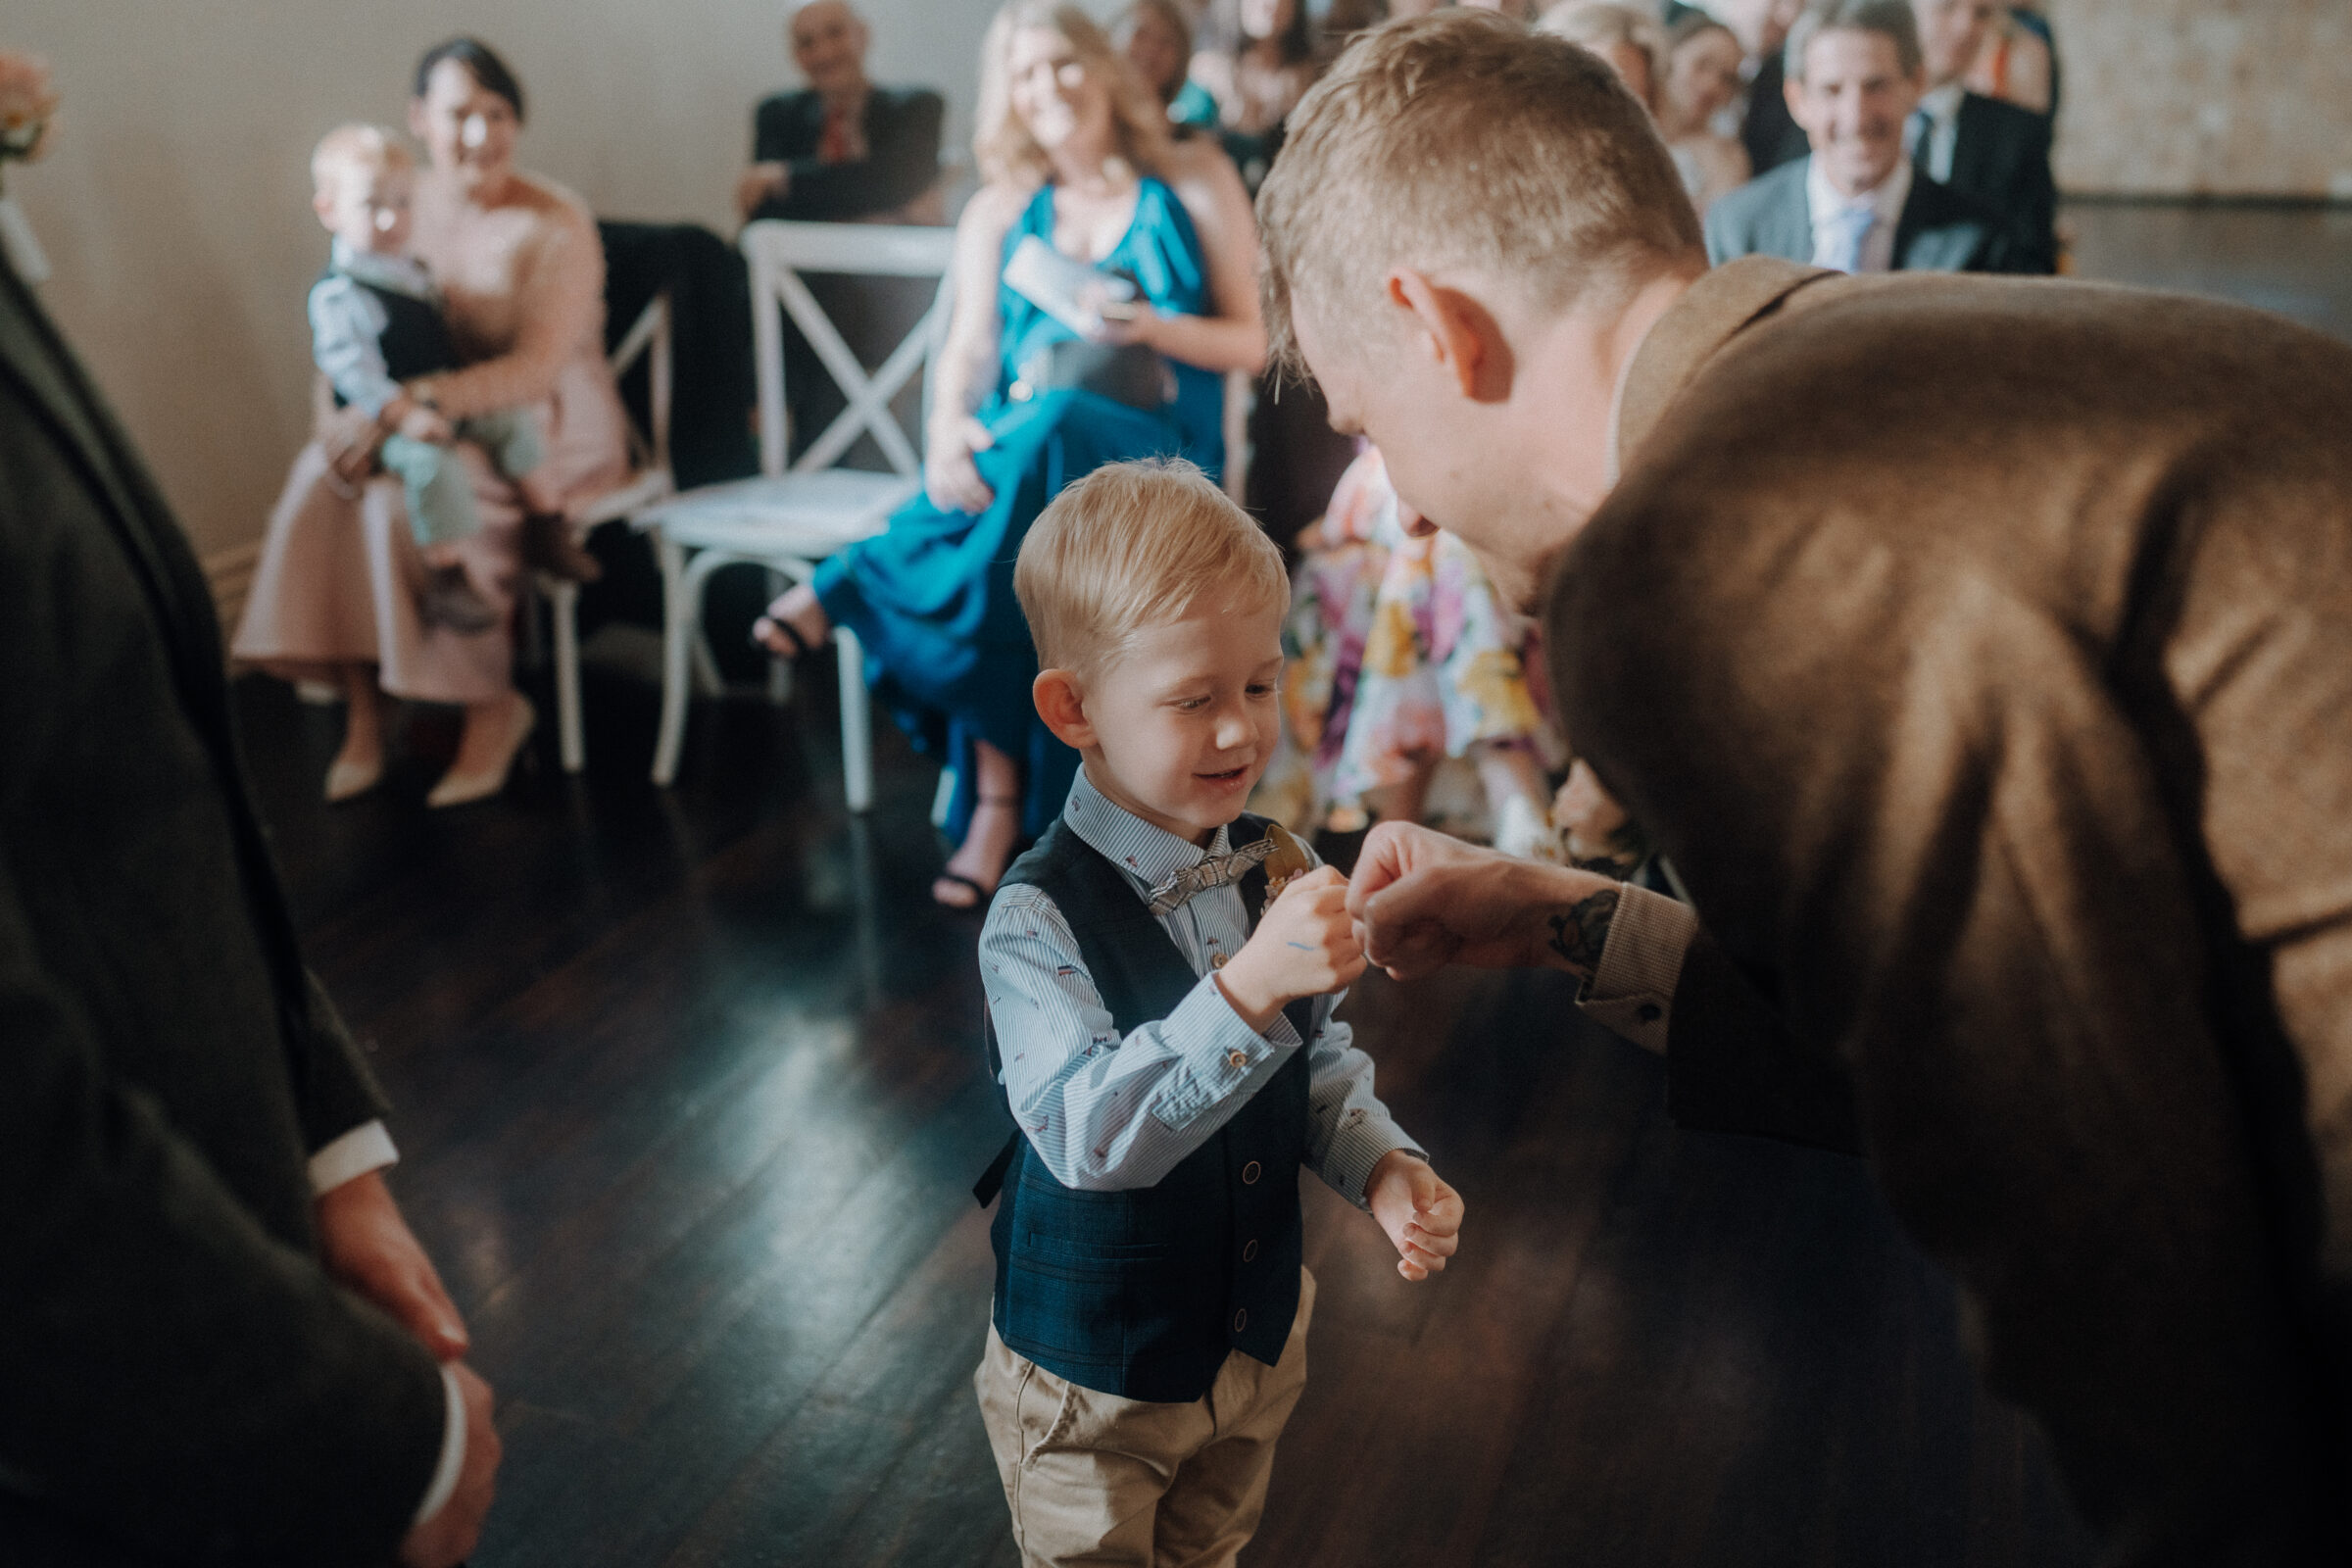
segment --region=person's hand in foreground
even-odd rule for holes
[[[1372,1213],[1399,1253],[1397,1270],[1406,1280],[1418,1282],[1443,1269],[1457,1248],[1464,1207],[1461,1198],[1428,1163],[1401,1150],[1392,1150],[1374,1166],[1365,1188]]]
[[[495,1476],[504,1452],[495,1429],[493,1398],[489,1386],[462,1362],[449,1368],[459,1383],[465,1410],[465,1448],[457,1485],[446,1502],[434,1515],[416,1526],[403,1542],[398,1558],[401,1568],[459,1568],[474,1550],[495,1493]]]
[[[365,481],[372,471],[375,456],[385,432],[375,416],[355,406],[335,410],[319,422],[318,433],[333,470],[344,481],[355,484]]]
[[[994,500],[994,491],[981,476],[972,456],[993,446],[993,438],[986,425],[976,418],[964,416],[934,428],[927,444],[924,472],[926,494],[941,511],[984,512]]]
[[[767,162],[751,165],[739,178],[736,195],[739,214],[746,220],[764,203],[772,198],[781,200],[790,189],[790,166],[780,162]]]
[[[322,1255],[328,1274],[383,1310],[416,1337],[442,1363],[462,1359],[471,1347],[467,1330],[431,1262],[403,1218],[380,1172],[369,1172],[333,1188],[316,1199],[316,1212]]]
[[[1375,825],[1363,845],[1348,894],[1348,907],[1369,961],[1399,981],[1424,977],[1450,963],[1489,968],[1550,966],[1589,978],[1597,965],[1620,895],[1620,883],[1592,872],[1531,861],[1471,845],[1413,823],[1395,821]]]
[[[1298,878],[1283,890],[1243,948],[1216,975],[1230,1004],[1250,1029],[1262,1035],[1285,1005],[1303,998],[1336,992],[1352,983],[1366,967],[1364,954],[1348,907],[1348,883],[1335,867],[1322,866]]]

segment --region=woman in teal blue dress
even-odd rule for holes
[[[956,772],[957,790],[949,828],[962,839],[934,889],[940,902],[962,908],[986,902],[1019,839],[1041,832],[1060,810],[1078,760],[1037,721],[1029,695],[1037,667],[1031,638],[1011,589],[1012,564],[1030,522],[1065,484],[1107,463],[1153,456],[1185,456],[1214,474],[1223,466],[1222,385],[1226,370],[1258,371],[1266,351],[1254,288],[1255,232],[1248,199],[1229,161],[1211,146],[1173,146],[1160,106],[1089,17],[1074,7],[1016,0],[993,22],[984,49],[977,156],[987,180],[958,222],[952,326],[934,379],[923,494],[898,513],[885,533],[841,552],[813,579],[777,600],[756,631],[774,652],[788,656],[816,645],[836,623],[852,627],[864,643],[877,695]],[[1131,283],[1137,299],[1083,336],[1004,282],[1005,267],[1024,243],[1045,245],[1102,275]]]

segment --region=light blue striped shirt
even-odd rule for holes
[[[996,893],[980,938],[980,958],[1009,1103],[1034,1152],[1058,1182],[1075,1189],[1119,1190],[1152,1186],[1202,1145],[1302,1046],[1289,1019],[1279,1014],[1262,1037],[1239,1017],[1210,974],[1217,960],[1239,953],[1250,930],[1241,887],[1232,884],[1199,894],[1159,921],[1200,981],[1169,1015],[1121,1036],[1088,973],[1070,924],[1044,889],[1008,883]],[[1380,1158],[1394,1149],[1422,1153],[1396,1124],[1374,1093],[1374,1064],[1352,1042],[1350,1026],[1331,1016],[1342,996],[1316,998],[1308,1052],[1309,1102],[1305,1162],[1342,1196],[1362,1208],[1366,1179]],[[1102,796],[1082,770],[1064,808],[1069,828],[1127,875],[1141,899],[1174,872],[1230,850],[1228,829],[1220,828],[1208,851],[1141,819]]]

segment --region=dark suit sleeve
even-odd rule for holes
[[[938,181],[944,102],[936,92],[914,92],[875,96],[867,119],[868,159],[827,165],[811,153],[789,157],[790,186],[783,199],[765,202],[754,217],[810,221],[832,221],[890,212],[912,201]]]
[[[389,1104],[339,1012],[317,976],[306,969],[301,972],[304,995],[299,1006],[290,1006],[285,1025],[306,1147],[313,1154],[346,1133],[388,1114]]]
[[[2051,122],[2046,116],[2030,116],[2029,140],[2019,180],[2020,220],[2025,264],[2016,270],[2054,275],[2058,262],[2058,244],[2055,228],[2057,195],[2052,169]]]
[[[0,1487],[180,1561],[345,1560],[371,1547],[387,1556],[404,1533],[438,1460],[446,1398],[435,1364],[410,1335],[327,1280],[315,1259],[270,1236],[148,1096],[111,1080],[102,1048],[73,1000],[47,976],[12,872],[0,867],[0,1257],[8,1260],[0,1309]]]
[[[783,92],[764,100],[755,109],[752,162],[757,163],[786,163],[805,156],[812,149],[808,138],[802,133],[796,110],[800,95]]]
[[[1766,997],[1702,929],[1686,952],[1670,1013],[1667,1054],[1669,1109],[1678,1125],[1695,1130],[1751,1134],[1851,1153],[1861,1152],[1851,1084],[1841,1064],[1803,1044],[1788,1027]]]

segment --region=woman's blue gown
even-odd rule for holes
[[[956,769],[957,788],[947,828],[960,839],[975,802],[974,742],[987,740],[1022,768],[1022,832],[1035,837],[1059,813],[1078,765],[1078,755],[1052,736],[1035,714],[1030,690],[1038,668],[1032,639],[1012,589],[1013,565],[1029,525],[1064,485],[1111,462],[1181,455],[1216,476],[1222,466],[1222,375],[1171,361],[1175,397],[1156,411],[1142,411],[1094,392],[1069,389],[1033,394],[1019,376],[1034,355],[1072,332],[1011,289],[1000,287],[1002,352],[998,387],[977,415],[995,439],[974,461],[996,499],[981,513],[943,511],[919,494],[894,516],[886,532],[844,550],[822,564],[812,583],[828,616],[864,641],[872,688],[910,735]],[[1099,268],[1129,276],[1162,314],[1207,315],[1211,311],[1205,259],[1194,225],[1173,192],[1157,179],[1143,179],[1131,226]],[[1042,186],[1005,239],[1005,256],[1028,234],[1053,243],[1054,191]]]

